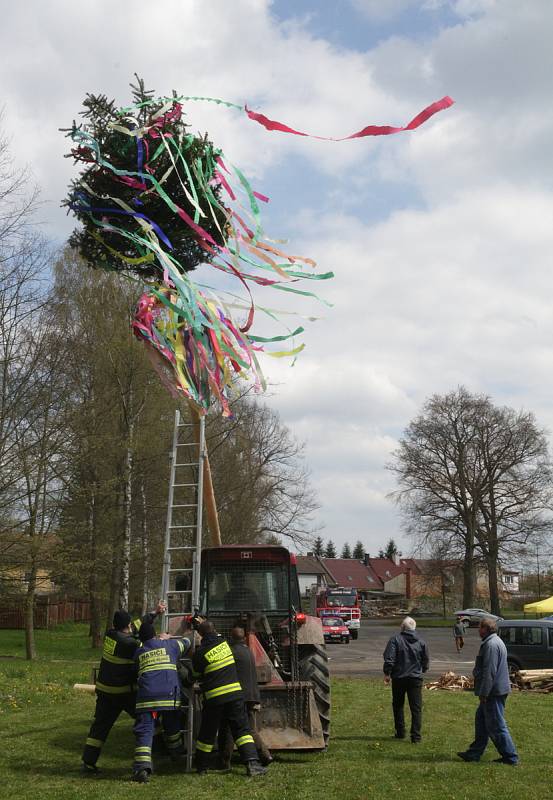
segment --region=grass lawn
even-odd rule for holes
[[[288,753],[280,755],[266,778],[247,780],[238,764],[231,775],[200,777],[184,774],[161,756],[156,762],[156,773],[148,786],[138,786],[129,780],[133,749],[131,720],[123,717],[114,728],[100,761],[103,771],[97,778],[81,778],[78,772],[81,750],[94,708],[94,697],[73,692],[72,683],[88,681],[90,666],[96,659],[87,645],[86,626],[67,626],[39,634],[40,661],[29,665],[20,658],[1,658],[22,654],[21,632],[0,631],[0,797],[39,800],[70,800],[144,798],[219,800],[265,800],[362,800],[366,798],[422,800],[485,800],[495,798],[507,800],[529,796],[543,798],[552,796],[553,770],[551,763],[551,695],[517,693],[508,700],[507,715],[523,763],[516,768],[490,763],[496,754],[492,746],[481,764],[464,764],[454,754],[470,744],[476,700],[470,693],[426,692],[422,745],[392,739],[390,690],[376,680],[336,679],[333,685],[333,731],[328,753]]]

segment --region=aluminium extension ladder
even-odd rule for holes
[[[206,456],[205,435],[205,422],[203,417],[197,422],[182,420],[180,411],[176,409],[172,446],[167,516],[165,536],[161,596],[167,605],[167,611],[163,614],[162,627],[165,632],[175,633],[178,627],[170,623],[186,615],[194,615],[199,609],[200,579],[200,565],[202,541],[203,469]],[[194,742],[194,690],[185,691],[188,698],[185,727],[183,731],[186,754],[186,768],[191,771]]]

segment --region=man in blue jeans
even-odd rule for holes
[[[482,641],[473,672],[474,678],[474,693],[480,699],[475,718],[475,739],[466,751],[457,753],[466,763],[479,761],[485,750],[490,738],[501,756],[495,762],[514,766],[518,764],[518,754],[504,718],[504,710],[507,697],[511,690],[506,648],[504,643],[497,634],[496,621],[486,617],[480,622],[479,633]]]

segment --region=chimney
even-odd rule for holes
[[[393,560],[396,565],[400,565],[401,561],[401,556],[397,551],[393,556]]]
[[[363,562],[366,567],[370,566],[370,555],[369,553],[365,553],[364,555]]]

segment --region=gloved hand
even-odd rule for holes
[[[177,669],[181,683],[183,686],[188,688],[194,686],[195,680],[192,674],[192,670],[191,666],[182,662],[179,662]]]

